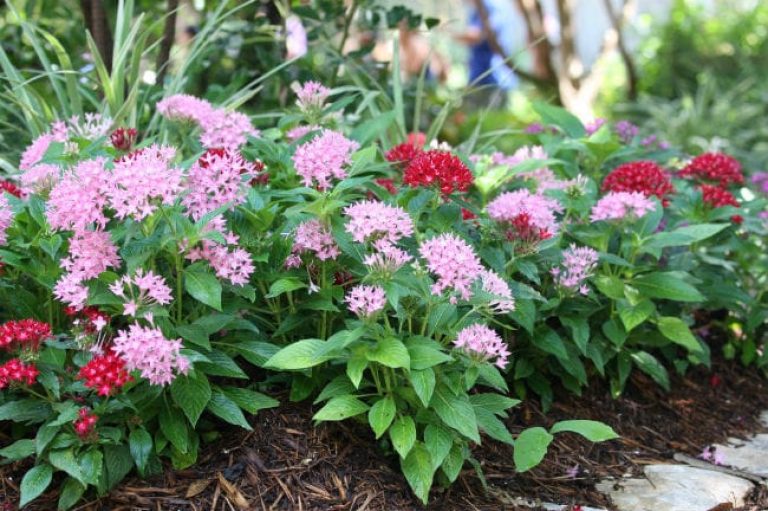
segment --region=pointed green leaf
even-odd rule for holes
[[[312,417],[317,421],[338,421],[359,415],[368,411],[369,406],[352,395],[335,396]]]
[[[553,436],[543,428],[539,427],[525,429],[515,440],[513,457],[516,468],[518,472],[524,472],[538,465],[542,460],[546,454],[549,445],[553,439]]]
[[[401,416],[396,419],[389,429],[389,434],[394,448],[401,458],[405,458],[412,448],[416,440],[416,427],[413,419],[409,416]]]
[[[387,396],[375,402],[368,412],[368,421],[375,434],[376,439],[380,438],[387,430],[391,424],[394,418],[396,412],[396,408],[394,400],[391,396]]]
[[[21,482],[21,496],[19,506],[21,508],[36,498],[44,492],[50,484],[52,479],[53,470],[51,466],[47,464],[41,464],[27,471]]]
[[[432,462],[430,454],[426,447],[421,442],[417,442],[413,447],[405,459],[401,460],[401,468],[411,488],[418,498],[426,505],[429,498],[429,492],[431,488],[435,469]]]
[[[567,420],[555,423],[549,431],[553,434],[563,432],[572,432],[580,435],[593,442],[601,442],[618,438],[616,432],[609,426],[599,421],[585,420]]]

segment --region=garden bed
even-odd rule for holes
[[[515,474],[511,448],[489,440],[474,455],[482,464],[489,489],[486,493],[473,468],[465,468],[457,484],[445,491],[432,494],[431,509],[527,509],[512,504],[517,497],[567,504],[612,508],[607,498],[593,488],[601,478],[640,474],[646,464],[670,462],[676,452],[696,456],[707,446],[732,436],[744,437],[762,429],[758,415],[768,408],[768,385],[758,372],[723,360],[715,360],[712,372],[694,371],[686,378],[675,378],[671,393],[665,393],[639,372],[634,374],[623,399],[613,400],[605,387],[595,383],[579,399],[562,394],[546,417],[532,400],[513,414],[507,424],[514,433],[524,426],[546,425],[565,417],[589,418],[610,424],[623,439],[595,445],[575,435],[558,436],[543,463],[528,473]],[[105,498],[79,507],[82,511],[143,509],[220,510],[238,509],[238,502],[251,505],[250,509],[300,509],[411,510],[423,509],[410,492],[394,458],[382,455],[365,426],[342,423],[310,427],[314,408],[306,402],[263,411],[250,419],[255,431],[244,433],[234,429],[224,432],[224,440],[205,448],[195,468],[179,471],[168,470],[164,477],[148,480],[130,479]],[[2,467],[2,490],[9,502],[17,502],[17,483],[28,463]],[[762,509],[768,506],[768,491],[756,490],[745,509]],[[57,495],[51,492],[25,509],[43,510],[54,509]]]

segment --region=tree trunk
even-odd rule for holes
[[[535,75],[552,83],[557,83],[557,74],[552,59],[553,52],[551,44],[547,35],[544,23],[544,15],[540,0],[516,0],[516,3],[525,20],[527,32],[527,41],[531,49],[533,60],[533,71]]]
[[[113,43],[108,20],[102,0],[81,0],[81,6],[85,7],[86,3],[90,9],[84,9],[84,13],[89,11],[90,15],[85,16],[86,22],[102,59],[108,71],[111,72],[112,66]]]
[[[627,12],[633,8],[633,0],[623,0],[621,12],[620,16],[617,16],[611,0],[604,0],[604,5],[613,28],[616,32],[617,42],[617,46],[623,62],[627,76],[627,98],[632,101],[637,99],[638,90],[638,73],[633,59],[626,46],[623,36],[623,24],[627,16]]]
[[[157,74],[157,83],[162,86],[163,82],[169,66],[170,53],[175,39],[177,13],[179,2],[178,0],[168,0],[167,10],[163,36],[156,64]]]

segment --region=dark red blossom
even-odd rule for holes
[[[512,219],[510,223],[510,229],[507,230],[506,234],[508,241],[518,241],[527,244],[535,244],[541,241],[551,238],[552,234],[547,229],[537,227],[531,220],[529,213],[521,213]]]
[[[396,195],[398,191],[396,187],[393,179],[385,178],[379,178],[375,180],[375,183],[385,189],[389,194]]]
[[[34,385],[39,372],[33,363],[23,363],[19,358],[14,358],[0,365],[0,390],[15,382],[25,383],[27,385]]]
[[[85,386],[97,391],[98,395],[105,396],[112,395],[114,391],[120,388],[130,381],[131,377],[125,367],[124,361],[113,353],[95,357],[79,370],[77,378],[85,381]]]
[[[0,195],[2,192],[6,192],[18,198],[20,198],[22,194],[21,190],[13,183],[9,181],[5,180],[0,180]]]
[[[110,138],[113,147],[121,151],[129,151],[135,142],[137,135],[137,130],[134,128],[124,128],[120,127],[111,133]]]
[[[395,163],[404,168],[408,166],[408,165],[415,157],[424,152],[421,148],[409,143],[402,143],[395,146],[385,153],[386,160],[392,163]]]
[[[703,184],[701,186],[702,198],[705,203],[710,206],[716,208],[728,206],[740,207],[740,205],[736,198],[727,190],[718,186]]]
[[[622,164],[609,173],[605,178],[602,185],[602,192],[642,192],[646,197],[657,196],[665,207],[668,203],[666,196],[674,192],[674,188],[668,175],[659,165],[652,161],[644,160]]]
[[[466,208],[461,208],[462,218],[464,221],[475,219],[477,218],[477,215],[470,210]]]
[[[740,225],[743,223],[744,219],[741,215],[732,215],[730,219],[735,224]]]
[[[4,348],[9,349],[15,343],[19,344],[23,348],[37,349],[41,341],[51,336],[51,328],[49,324],[32,319],[24,319],[16,321],[9,321],[0,326],[0,349]]]
[[[682,177],[689,177],[704,181],[717,183],[721,188],[725,188],[731,185],[744,183],[744,178],[741,165],[738,160],[728,155],[721,153],[706,153],[696,157],[685,167],[678,174]]]
[[[456,191],[466,192],[473,183],[473,175],[466,165],[459,158],[448,151],[436,150],[430,150],[420,154],[413,159],[405,170],[403,182],[412,187],[425,186],[423,187],[437,186],[443,194],[449,194]]]
[[[81,408],[78,413],[78,418],[73,423],[75,431],[80,438],[84,440],[90,437],[95,432],[95,426],[98,421],[98,416],[92,413],[88,408]]]

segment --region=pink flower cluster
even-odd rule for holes
[[[300,266],[301,262],[301,254],[309,252],[322,261],[336,258],[340,255],[340,250],[335,241],[329,229],[316,219],[302,222],[296,229],[291,254],[286,261],[286,266],[290,268]]]
[[[575,292],[577,291],[584,295],[589,294],[589,289],[585,282],[593,273],[599,258],[598,252],[588,247],[578,247],[573,244],[563,252],[563,258],[562,269],[556,267],[551,270],[557,284],[568,291]]]
[[[137,324],[131,324],[127,330],[119,331],[114,340],[113,351],[121,357],[129,371],[140,371],[142,377],[146,378],[152,385],[166,385],[173,381],[177,373],[186,374],[190,366],[189,360],[179,353],[183,345],[180,339],[168,340],[158,328],[143,327]]]
[[[0,194],[0,245],[6,244],[7,240],[7,236],[6,232],[13,220],[13,211],[7,198],[4,194]]]
[[[393,245],[387,245],[378,247],[377,251],[364,257],[363,262],[369,269],[372,272],[380,273],[384,275],[391,275],[403,266],[412,260],[412,257],[405,251]]]
[[[436,295],[440,295],[447,289],[454,289],[465,301],[472,296],[471,286],[480,275],[483,269],[479,259],[470,245],[454,234],[446,233],[423,242],[419,249],[421,255],[427,262],[428,269],[438,277],[438,281],[432,286],[432,292]]]
[[[500,152],[493,153],[491,156],[491,164],[496,165],[512,167],[528,160],[545,160],[550,158],[542,146],[523,146],[517,150],[513,155],[508,156]]]
[[[297,105],[303,112],[318,111],[322,109],[331,91],[330,89],[315,81],[308,81],[300,85],[296,84],[292,85],[292,89],[297,96]]]
[[[491,218],[499,222],[511,223],[521,215],[527,215],[529,223],[534,227],[551,235],[555,234],[559,229],[555,214],[563,211],[563,207],[557,200],[538,194],[533,194],[524,188],[516,191],[503,193],[488,204],[486,210]]]
[[[350,311],[362,318],[367,318],[384,309],[386,302],[386,297],[385,290],[378,286],[359,285],[352,288],[346,295],[345,300]]]
[[[604,220],[634,220],[642,217],[649,212],[655,210],[655,203],[640,192],[610,192],[602,198],[592,207],[590,218],[593,222]]]
[[[182,198],[182,203],[194,219],[198,220],[208,213],[226,205],[232,209],[245,201],[249,182],[257,173],[256,166],[252,163],[245,160],[237,150],[209,149],[191,167],[188,173],[187,182],[188,193]]]
[[[55,184],[50,193],[46,213],[48,222],[53,230],[69,230],[77,232],[82,232],[90,226],[95,225],[99,228],[104,228],[107,222],[104,210],[108,203],[106,192],[110,185],[109,173],[105,169],[106,161],[103,157],[81,162],[73,168],[66,171],[59,182]]]
[[[514,310],[515,304],[511,290],[507,282],[494,272],[490,270],[482,270],[480,275],[483,291],[495,296],[488,305],[497,313],[505,313]]]
[[[414,229],[413,222],[407,212],[399,207],[391,206],[377,200],[367,200],[357,202],[345,208],[344,213],[349,219],[345,227],[346,231],[352,235],[353,240],[359,243],[372,242],[378,247],[382,247],[386,245],[393,245],[403,238],[412,235]]]
[[[506,367],[510,353],[506,344],[495,331],[484,325],[478,324],[473,324],[463,329],[457,334],[457,338],[453,342],[454,346],[467,352],[470,356],[474,356],[484,361],[491,362],[498,367],[502,369]]]
[[[293,142],[303,137],[309,133],[316,130],[320,130],[320,127],[316,125],[303,125],[301,126],[297,126],[289,130],[286,134],[286,138],[289,142]]]
[[[348,139],[339,133],[325,128],[320,135],[312,140],[301,145],[297,149],[292,159],[297,173],[302,179],[304,185],[308,187],[315,185],[319,190],[326,190],[330,188],[332,178],[340,180],[347,176],[345,167],[351,164],[351,155],[360,145],[356,142]]]
[[[248,283],[255,269],[250,253],[242,248],[218,244],[206,239],[202,244],[202,248],[192,249],[187,257],[190,260],[206,260],[219,278],[227,280],[234,286],[242,286]],[[235,245],[237,241],[237,236],[229,234],[225,236],[230,245]]]
[[[110,285],[109,288],[112,293],[126,301],[124,304],[124,313],[128,315],[136,317],[139,309],[148,307],[156,304],[163,305],[169,304],[172,300],[171,289],[167,285],[163,277],[155,274],[151,271],[145,272],[141,267],[134,272],[132,276],[125,275]],[[134,288],[138,289],[137,293]]]
[[[106,271],[109,267],[116,268],[120,267],[120,259],[117,252],[117,248],[112,241],[109,233],[104,231],[83,231],[77,233],[69,240],[69,257],[62,259],[61,266],[71,274],[77,275],[80,280],[86,280],[98,277],[102,272]]]

